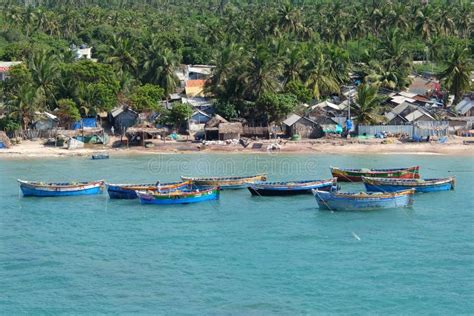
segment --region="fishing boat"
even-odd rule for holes
[[[93,159],[91,160],[96,160],[109,159],[109,154],[107,153],[94,153],[96,154],[92,154],[91,158]]]
[[[378,178],[371,178],[363,177],[362,179],[367,191],[374,192],[393,192],[410,189],[414,189],[418,192],[429,192],[444,191],[453,190],[455,185],[455,178],[453,177],[432,179],[400,179]]]
[[[389,193],[375,193],[373,192],[369,193],[365,192],[355,193],[343,193],[335,191],[326,191],[312,190],[320,209],[325,209],[335,211],[357,211],[381,209],[406,207],[410,207],[413,203],[413,197],[415,190],[413,189]]]
[[[106,186],[108,194],[111,199],[137,199],[138,197],[136,191],[151,191],[168,192],[185,189],[187,188],[191,188],[191,181],[185,181],[183,182],[177,182],[165,183],[161,184],[158,182],[154,184],[113,184],[107,183]]]
[[[285,182],[257,182],[249,185],[248,188],[252,195],[259,196],[283,196],[305,194],[310,194],[312,189],[316,189],[324,191],[328,191],[337,184],[337,178],[330,178],[332,179],[320,180],[289,181]]]
[[[415,166],[413,167],[404,168],[384,169],[343,169],[335,167],[331,167],[331,172],[333,177],[337,177],[338,181],[355,182],[361,182],[363,177],[391,178],[418,179],[419,177],[419,166]]]
[[[22,192],[24,196],[33,196],[48,197],[65,196],[90,195],[99,194],[102,190],[104,183],[102,180],[98,181],[86,182],[64,183],[48,183],[28,181],[22,180],[18,180]]]
[[[166,193],[154,191],[137,191],[137,194],[142,204],[154,204],[161,205],[182,204],[186,204],[219,199],[220,189],[219,187],[212,187],[206,189],[178,190]]]
[[[248,187],[249,183],[254,183],[260,181],[266,181],[267,179],[266,174],[260,174],[262,175],[257,175],[241,177],[187,177],[183,176],[180,178],[184,181],[192,181],[193,185],[202,186],[218,186],[222,189],[239,189]]]

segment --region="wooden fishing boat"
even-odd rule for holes
[[[178,190],[166,193],[154,191],[137,191],[137,194],[142,204],[154,204],[161,205],[182,204],[186,204],[219,199],[220,189],[219,187],[212,187],[205,189],[182,190],[184,191]]]
[[[260,174],[262,175],[257,175],[241,177],[187,177],[183,176],[180,178],[184,181],[192,181],[193,185],[200,186],[218,186],[222,189],[239,189],[248,187],[249,183],[254,183],[260,181],[266,181],[267,179],[266,174]]]
[[[312,190],[320,209],[325,209],[335,211],[357,211],[381,209],[407,207],[411,206],[413,203],[413,197],[415,189],[406,190],[390,193],[368,193],[364,192],[358,193],[342,193],[334,191],[328,192],[326,191]]]
[[[320,180],[289,181],[283,182],[257,182],[249,185],[248,188],[252,195],[261,196],[283,196],[305,194],[311,193],[312,189],[316,189],[324,191],[329,191],[333,186],[337,185],[337,178],[330,178],[332,179]]]
[[[393,192],[410,189],[412,188],[416,190],[416,192],[429,192],[444,191],[453,190],[455,185],[455,178],[453,177],[433,179],[400,179],[378,178],[371,178],[363,177],[362,179],[367,191],[372,192]]]
[[[22,180],[18,180],[22,192],[24,196],[33,196],[48,197],[65,196],[90,195],[99,194],[102,190],[103,184],[104,186],[104,181],[81,182],[73,183],[51,183],[35,182]]]
[[[106,186],[108,194],[111,199],[137,199],[138,197],[136,191],[150,191],[169,192],[173,191],[186,189],[190,189],[192,185],[190,181],[186,181],[182,182],[177,182],[165,183],[161,184],[157,182],[158,183],[152,184],[111,184],[107,183]]]
[[[91,160],[96,160],[109,159],[109,154],[107,153],[94,153],[96,154],[92,154],[91,158],[93,159]]]
[[[331,172],[333,177],[337,177],[338,181],[357,182],[361,182],[363,177],[391,178],[417,179],[420,177],[419,172],[419,166],[412,167],[405,168],[383,169],[343,169],[335,167],[331,167]]]

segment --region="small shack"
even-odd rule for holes
[[[196,109],[193,113],[191,117],[188,121],[188,129],[190,133],[193,133],[204,132],[205,127],[206,123],[210,121],[211,120],[211,116],[206,113],[205,112],[198,109]]]
[[[218,140],[219,138],[219,125],[222,123],[227,123],[229,122],[219,115],[216,115],[210,119],[205,125],[205,139],[208,140]]]
[[[58,127],[59,123],[59,121],[58,117],[50,113],[46,112],[36,112],[35,115],[35,120],[33,123],[34,129],[42,131],[45,131],[53,129]]]
[[[122,134],[130,127],[136,125],[139,115],[139,114],[127,106],[121,106],[112,110],[109,114],[109,122],[114,128],[117,133]]]
[[[319,138],[325,135],[323,127],[328,124],[332,124],[336,125],[337,123],[327,118],[322,118],[323,122],[318,122],[311,118],[306,117],[302,117],[296,114],[291,114],[283,123],[287,136],[291,137],[295,135],[300,135],[301,138]]]
[[[168,134],[169,130],[166,128],[144,127],[131,127],[126,130],[126,136],[128,140],[128,144],[131,145],[145,146],[147,140],[160,139],[164,137]]]
[[[231,123],[220,123],[218,133],[219,131],[219,140],[240,139],[240,135],[242,134],[243,130],[243,128],[242,123],[238,122],[235,122]]]

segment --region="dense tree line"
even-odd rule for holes
[[[18,124],[27,127],[34,109],[70,109],[70,116],[89,115],[113,108],[119,98],[126,98],[139,110],[159,110],[153,102],[157,97],[166,98],[177,86],[175,71],[179,64],[212,64],[217,67],[206,89],[216,97],[218,111],[227,118],[240,117],[264,123],[278,121],[299,104],[313,99],[320,100],[339,93],[342,86],[351,83],[350,73],[366,82],[361,88],[370,107],[360,104],[355,108],[361,118],[377,118],[378,97],[369,95],[381,87],[396,90],[405,88],[410,82],[408,77],[413,71],[413,60],[430,61],[443,80],[443,86],[459,100],[470,87],[470,74],[474,49],[472,3],[467,0],[440,0],[436,1],[404,0],[380,1],[306,0],[282,1],[206,0],[189,1],[185,0],[12,0],[1,2],[3,15],[0,24],[0,60],[24,60],[24,65],[15,69],[10,80],[3,85],[3,95],[6,106]],[[93,55],[99,62],[75,61],[69,46],[85,44],[93,47]]]

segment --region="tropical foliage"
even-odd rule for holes
[[[300,102],[307,102],[311,99],[321,100],[341,93],[341,87],[351,82],[350,74],[357,76],[364,82],[376,83],[379,87],[396,90],[406,88],[414,59],[447,66],[440,74],[444,88],[455,94],[457,101],[470,88],[466,78],[472,68],[472,56],[474,51],[472,2],[468,0],[438,0],[344,1],[340,0],[290,1],[199,0],[193,1],[131,0],[2,0],[2,17],[0,21],[0,60],[17,60],[25,62],[18,70],[12,70],[10,79],[3,86],[3,98],[11,119],[26,128],[35,110],[55,110],[63,99],[72,100],[82,116],[109,110],[117,104],[117,95],[126,95],[138,110],[155,109],[155,102],[138,98],[137,91],[149,84],[160,86],[165,100],[179,85],[175,72],[180,64],[214,64],[216,68],[205,89],[215,96],[228,117],[239,115],[251,120],[271,121],[278,119],[286,110],[276,113],[261,113],[273,110],[277,100],[295,97]],[[98,62],[76,61],[72,44],[93,46],[93,56]]]

